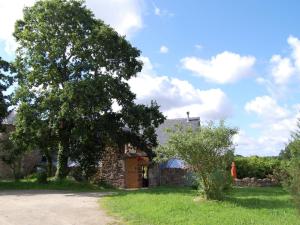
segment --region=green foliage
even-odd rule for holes
[[[45,169],[41,169],[43,170],[38,171],[36,175],[37,181],[37,182],[42,184],[47,183],[47,170]]]
[[[181,126],[169,131],[170,135],[167,144],[158,148],[157,151],[157,161],[163,161],[170,158],[179,158],[185,161],[191,168],[194,171],[200,182],[200,187],[205,198],[210,199],[216,199],[220,200],[224,197],[223,192],[227,184],[228,172],[227,170],[233,159],[234,146],[232,140],[233,135],[236,134],[237,130],[226,126],[222,120],[218,126],[212,123],[213,122],[195,129],[190,128],[184,129]]]
[[[17,113],[15,140],[21,143],[30,143],[43,151],[46,156],[56,152],[58,162],[56,174],[57,179],[64,179],[68,172],[67,163],[70,159],[79,163],[84,175],[89,179],[92,175],[102,155],[104,149],[108,146],[120,146],[129,141],[148,150],[157,144],[155,133],[155,128],[165,120],[156,103],[152,102],[150,106],[135,104],[135,94],[131,92],[127,81],[141,71],[143,64],[139,61],[140,51],[131,45],[126,39],[100,20],[96,19],[91,11],[85,6],[83,1],[75,0],[44,0],[38,1],[31,7],[25,8],[23,19],[16,22],[14,35],[19,45],[16,55],[15,66],[17,70],[19,86],[14,95],[15,104],[19,105]],[[120,106],[120,110],[113,109],[116,104]],[[129,127],[125,133],[124,127]]]
[[[286,177],[284,184],[288,191],[289,190],[292,196],[296,206],[298,209],[300,214],[300,138],[296,136],[296,139],[295,139],[288,144],[287,148],[290,153],[290,158],[286,163],[286,168],[288,175],[287,179]]]
[[[8,115],[8,107],[10,104],[9,100],[9,96],[4,94],[4,93],[12,83],[13,79],[11,75],[13,73],[13,69],[10,63],[9,63],[5,61],[0,57],[0,125],[2,125],[2,122],[4,118]],[[1,127],[2,129],[0,130],[3,130],[3,128]]]
[[[38,183],[36,177],[37,177],[36,173],[33,177],[19,180],[20,181],[1,181],[0,179],[0,190],[66,190],[70,191],[87,192],[91,192],[106,191],[106,188],[102,186],[89,183],[90,182],[78,182],[73,180],[67,179],[56,181],[58,180],[52,179],[48,179],[47,183]]]
[[[300,157],[293,157],[288,168],[288,172],[290,176],[288,180],[288,189],[292,195],[293,199],[295,204],[298,209],[298,210],[300,214]]]
[[[2,135],[0,143],[0,159],[5,163],[12,169],[15,180],[19,180],[22,176],[21,171],[21,161],[23,154],[23,149],[19,146],[16,145],[10,138],[10,134],[8,134],[2,133]]]
[[[280,160],[276,157],[267,157],[249,156],[251,157],[236,156],[234,159],[236,164],[237,170],[237,174],[238,178],[252,177],[261,178],[266,178],[268,174],[269,175],[273,175],[274,174],[274,170],[278,169],[280,166]]]

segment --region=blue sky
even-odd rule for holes
[[[203,121],[226,118],[229,124],[240,128],[240,133],[234,138],[237,145],[236,153],[246,155],[277,155],[288,140],[291,130],[295,129],[296,121],[299,116],[300,103],[299,99],[300,71],[300,31],[298,27],[300,1],[263,1],[213,0],[207,1],[185,0],[163,0],[159,1],[133,0],[87,0],[87,6],[92,9],[96,16],[112,26],[121,34],[126,35],[128,40],[142,51],[141,59],[144,63],[144,69],[137,77],[129,82],[133,90],[137,95],[137,102],[149,103],[151,99],[156,99],[161,106],[164,113],[170,118],[185,117],[186,111],[190,111],[191,116],[200,116]],[[21,16],[21,10],[23,6],[33,4],[34,0],[0,0],[0,19],[2,28],[0,32],[0,56],[8,60],[14,60],[13,51],[15,44],[11,35],[14,21]]]

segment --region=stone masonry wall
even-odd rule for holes
[[[166,168],[161,170],[161,185],[181,186],[185,186],[186,184],[186,177],[187,173],[186,170],[178,168]]]
[[[98,171],[95,176],[95,181],[98,182],[104,182],[115,187],[119,187],[124,188],[125,186],[125,165],[124,154],[122,150],[118,150],[110,148],[108,148],[105,152],[101,161],[101,165],[99,166]]]
[[[160,185],[160,169],[158,164],[152,164],[149,166],[148,175],[148,179],[149,187],[155,187]]]
[[[178,168],[165,168],[160,170],[158,165],[152,165],[149,169],[149,185],[150,187],[162,185],[177,186],[187,186],[188,184],[187,174],[188,174],[187,170]]]
[[[236,186],[243,187],[263,187],[278,186],[279,184],[279,182],[277,180],[268,178],[260,179],[254,178],[245,177],[247,178],[239,179],[235,179],[234,183]]]
[[[21,161],[21,174],[22,176],[26,176],[34,172],[35,168],[35,167],[41,160],[41,154],[38,152],[40,151],[31,151],[33,152],[29,152],[24,155]],[[13,172],[11,168],[5,163],[1,160],[0,161],[0,179],[8,179],[13,178]]]

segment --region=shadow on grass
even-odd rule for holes
[[[290,209],[295,207],[291,203],[286,200],[274,199],[270,199],[252,198],[227,198],[225,201],[229,202],[238,206],[240,206],[244,208],[255,209]]]
[[[282,188],[278,187],[259,187],[257,188],[235,188],[232,192],[232,194],[226,197],[225,201],[244,208],[255,209],[289,209],[294,208],[293,204],[288,198],[288,194]]]

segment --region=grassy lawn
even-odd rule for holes
[[[88,183],[80,183],[72,180],[68,180],[58,181],[51,180],[44,184],[39,183],[34,179],[23,179],[17,182],[13,181],[10,181],[0,180],[0,191],[3,190],[61,190],[76,191],[80,192],[97,191],[110,191],[108,190],[110,189],[99,186]]]
[[[197,192],[188,188],[155,188],[146,190],[130,191],[125,191],[113,196],[107,196],[101,203],[111,214],[120,217],[129,224],[136,225],[156,225],[160,224],[173,225],[264,225],[300,225],[300,220],[287,193],[279,188],[235,188],[228,196],[224,202],[209,201],[194,201]]]

